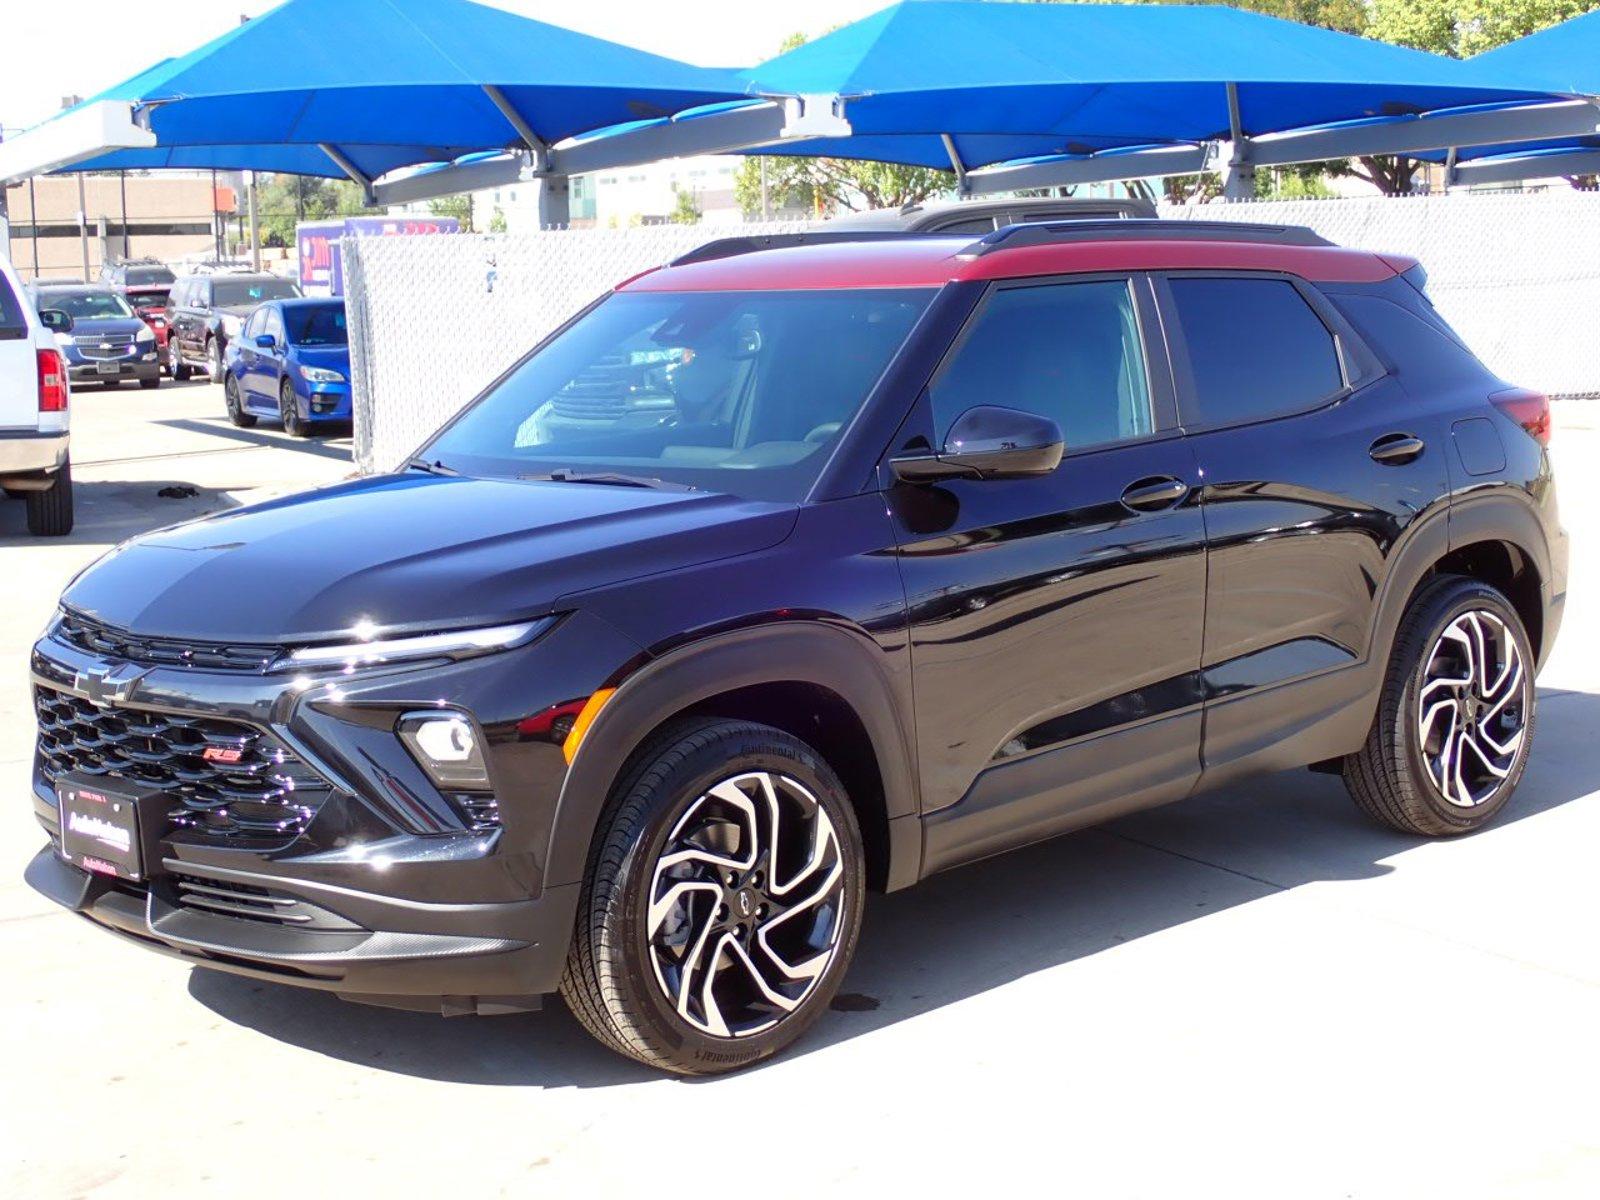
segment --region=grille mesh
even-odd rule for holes
[[[66,771],[108,777],[170,793],[176,804],[168,817],[174,825],[223,837],[288,838],[302,832],[331,789],[325,781],[269,732],[241,722],[115,707],[100,707],[64,692],[40,686],[35,692],[40,772],[52,784]]]

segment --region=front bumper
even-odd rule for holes
[[[566,766],[559,747],[527,720],[573,697],[529,681],[584,678],[578,665],[599,649],[632,648],[604,623],[575,614],[529,647],[461,662],[389,669],[312,684],[258,672],[110,664],[118,680],[135,673],[137,682],[108,705],[102,685],[108,660],[52,634],[34,647],[33,686],[148,724],[155,714],[247,724],[267,731],[331,785],[308,822],[283,836],[222,837],[207,829],[174,824],[159,831],[144,885],[89,874],[59,858],[59,814],[43,751],[35,757],[34,814],[51,840],[25,872],[31,886],[53,900],[126,938],[201,966],[328,991],[365,1002],[448,1013],[526,1009],[559,985],[576,911],[578,886],[545,884],[543,868]],[[438,703],[441,697],[474,714],[483,729],[500,816],[497,825],[476,827],[431,784],[394,735],[395,713]]]
[[[146,380],[160,376],[160,361],[154,349],[145,353],[147,357],[72,362],[69,366],[69,377],[73,383],[114,382],[133,380]]]
[[[299,393],[309,420],[343,421],[350,420],[352,413],[351,395],[349,383],[313,383],[301,380]]]

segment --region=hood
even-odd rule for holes
[[[297,346],[292,347],[292,356],[295,361],[304,365],[342,371],[348,378],[349,368],[349,347],[345,346],[319,346],[315,347]]]
[[[115,335],[136,334],[146,328],[144,321],[137,317],[112,317],[108,318],[89,318],[75,320],[69,337],[90,337],[98,335]]]
[[[471,479],[418,474],[374,477],[256,505],[145,535],[121,546],[81,575],[62,596],[65,603],[97,620],[144,635],[209,641],[286,642],[344,636],[357,621],[416,630],[496,624],[549,612],[567,595],[635,578],[759,551],[785,539],[799,511],[793,505],[740,500],[729,496],[590,484]]]
[[[220,315],[226,315],[243,319],[248,317],[261,302],[257,301],[248,301],[242,304],[230,305],[218,305],[213,307],[212,311]]]

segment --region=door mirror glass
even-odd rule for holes
[[[272,334],[268,333],[258,334],[254,339],[255,345],[263,350],[273,350],[276,345],[276,339]]]
[[[45,309],[40,311],[41,323],[52,332],[58,334],[64,334],[71,331],[74,323],[72,317],[64,311],[56,309]]]
[[[953,422],[943,448],[935,454],[905,455],[890,461],[896,477],[904,482],[924,482],[955,477],[984,480],[1028,477],[1051,474],[1059,465],[1064,453],[1064,439],[1058,424],[1049,418],[1018,410],[992,406],[970,408]]]

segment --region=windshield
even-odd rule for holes
[[[347,344],[346,317],[342,302],[322,305],[286,306],[282,310],[289,342],[294,345],[307,347],[328,346],[342,346]]]
[[[111,291],[90,291],[86,292],[44,292],[40,294],[38,306],[40,310],[54,309],[62,311],[77,321],[101,319],[132,318],[134,314],[124,297]]]
[[[462,414],[420,454],[467,474],[514,476],[557,472],[626,474],[759,499],[801,500],[826,459],[826,451],[864,401],[931,298],[931,290],[783,291],[615,294],[585,315]]]
[[[213,281],[213,306],[218,307],[234,307],[252,305],[268,300],[295,298],[301,296],[298,287],[290,281],[276,279],[266,280],[255,279],[237,280],[218,278]]]
[[[128,286],[169,285],[175,281],[175,274],[166,267],[158,266],[130,267],[125,269],[124,282]]]

